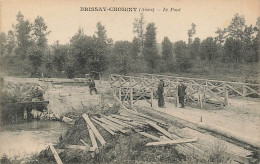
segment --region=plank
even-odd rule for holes
[[[94,152],[95,150],[95,148],[94,147],[90,147],[90,145],[83,141],[85,140],[81,139],[80,140],[87,148],[88,146],[88,151],[90,151]]]
[[[113,118],[110,116],[100,115],[103,117],[118,124],[124,127],[134,128],[132,127],[134,126],[130,125],[126,124],[126,123],[119,120],[115,118]]]
[[[101,135],[98,131],[95,126],[91,121],[88,116],[89,115],[84,114],[82,115],[86,122],[90,127],[93,132],[101,144],[102,145],[104,145],[106,143],[102,136]]]
[[[92,118],[91,119],[92,121],[99,125],[111,134],[111,135],[115,135],[115,131],[114,133],[109,127],[102,123]]]
[[[91,128],[90,129],[88,125],[88,127],[89,133],[92,144],[92,145],[94,148],[95,149],[99,148],[98,147],[95,137],[95,136]]]
[[[144,132],[140,132],[138,131],[136,132],[142,135],[157,141],[160,141],[160,138]]]
[[[132,119],[122,116],[114,114],[110,115],[115,118],[116,118],[127,121],[134,121]]]
[[[57,152],[53,146],[52,144],[53,143],[49,144],[49,146],[54,156],[57,163],[58,164],[62,164],[62,162]]]
[[[199,139],[198,138],[194,138],[192,139],[186,139],[172,140],[165,140],[158,142],[151,142],[146,144],[146,146],[155,146],[170,145],[180,144],[187,143],[195,142]]]
[[[123,130],[121,126],[115,123],[114,123],[111,121],[107,119],[103,118],[99,118],[94,116],[93,118],[94,118],[99,121],[102,122],[110,127],[110,129],[114,130],[115,131],[119,131],[125,134],[126,133],[128,132],[124,130]]]
[[[146,121],[147,123],[162,133],[166,136],[171,139],[173,139],[172,134],[171,134],[167,131],[159,126],[155,123],[151,121]]]

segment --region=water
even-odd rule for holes
[[[42,150],[46,149],[49,143],[57,143],[60,135],[65,134],[67,127],[66,123],[55,121],[35,121],[33,122],[29,122],[20,124],[6,125],[1,126],[0,133],[0,157],[4,154],[11,158],[15,158],[20,159],[29,157],[33,154],[38,153]]]

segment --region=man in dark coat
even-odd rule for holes
[[[158,107],[164,107],[165,105],[163,93],[164,93],[164,84],[163,80],[160,80],[160,83],[159,83],[157,92],[158,96]]]
[[[182,81],[181,82],[178,86],[178,91],[179,103],[180,103],[182,108],[184,108],[185,104],[184,106],[184,100],[186,93],[186,91],[185,91],[187,87],[184,85]]]
[[[94,90],[97,95],[97,90],[95,86],[95,83],[93,79],[91,79],[89,85],[90,94],[92,95],[92,91]]]

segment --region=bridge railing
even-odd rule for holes
[[[125,102],[129,102],[130,106],[132,107],[134,103],[141,99],[146,100],[149,104],[153,105],[153,100],[156,95],[157,88],[160,81],[160,79],[164,79],[165,85],[164,89],[165,91],[165,97],[176,103],[176,107],[178,103],[178,99],[177,88],[179,83],[179,80],[173,77],[160,75],[155,76],[155,75],[147,76],[142,74],[140,77],[129,76],[125,76],[110,74],[110,84],[115,94],[121,101]],[[183,82],[187,87],[187,98],[190,100],[198,103],[201,108],[203,102],[212,102],[219,105],[223,106],[228,104],[228,93],[227,95],[228,90],[226,85],[222,83],[217,87],[210,83],[207,86],[205,81],[196,81],[193,79],[191,80],[183,80]]]
[[[227,90],[228,94],[228,95],[238,97],[249,97],[247,96],[254,97],[259,97],[260,95],[260,84],[245,83],[235,82],[226,81],[214,80],[195,78],[179,77],[163,75],[151,74],[142,73],[141,76],[141,77],[151,79],[161,79],[173,81],[182,81],[185,83],[190,83],[190,82],[194,84],[202,85],[209,89],[213,92],[219,95],[221,95],[223,96],[224,91]]]

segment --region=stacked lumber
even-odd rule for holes
[[[194,146],[185,146],[183,145],[196,142],[199,138],[181,138],[175,135],[168,132],[168,131],[159,125],[163,124],[165,127],[165,123],[160,120],[158,122],[154,121],[157,120],[144,114],[142,114],[132,111],[121,111],[120,114],[104,115],[101,114],[89,117],[88,115],[84,114],[81,116],[85,119],[91,140],[92,144],[94,150],[98,150],[98,146],[95,136],[99,141],[102,147],[105,143],[103,138],[98,131],[95,126],[99,126],[110,134],[115,135],[119,133],[127,134],[129,132],[135,132],[145,137],[151,138],[157,142],[151,142],[146,144],[146,146],[155,146],[174,145],[176,149],[186,155],[195,155],[193,154],[199,155],[200,158],[204,155],[198,150],[196,154],[192,151],[199,149]],[[149,129],[157,131],[158,136],[153,135],[146,132],[145,133],[145,129]]]

